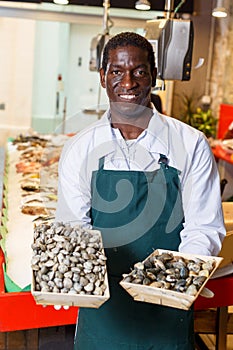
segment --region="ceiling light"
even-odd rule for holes
[[[151,6],[150,2],[147,0],[138,0],[137,2],[136,0],[135,7],[138,10],[150,10]]]
[[[223,1],[221,0],[217,0],[216,6],[212,11],[212,16],[222,18],[227,17],[227,12],[224,6],[223,5]]]
[[[69,4],[69,1],[67,0],[53,0],[54,3],[60,5],[65,5]]]
[[[222,17],[227,17],[227,13],[225,8],[223,7],[217,7],[215,8],[214,8],[212,12],[212,16],[217,17],[224,18]]]

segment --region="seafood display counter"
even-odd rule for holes
[[[60,153],[64,140],[58,137],[48,141],[41,138],[21,138],[18,143],[9,142],[7,151],[0,149],[0,199],[2,203],[2,210],[0,216],[0,317],[0,332],[4,332],[37,328],[75,324],[77,320],[78,306],[70,306],[67,310],[63,307],[58,311],[51,305],[37,305],[30,289],[31,275],[30,256],[29,252],[33,237],[33,227],[41,221],[46,220],[53,220],[56,203],[57,166]],[[229,291],[233,289],[233,275],[219,278],[208,281],[206,287],[215,292],[215,297],[211,299],[198,297],[194,306],[196,310],[205,309],[212,307],[225,307],[233,304],[232,295]],[[17,268],[17,275],[13,273]]]
[[[77,319],[77,315],[78,307],[71,307],[67,310],[63,308],[57,310],[52,306],[45,306],[36,304],[31,292],[5,292],[4,274],[2,266],[4,262],[4,256],[2,250],[0,250],[0,331],[3,332],[36,328],[48,327],[64,325],[75,324]]]
[[[23,237],[27,237],[25,226],[27,226],[29,231],[33,226],[33,220],[36,216],[35,215],[27,216],[26,225],[20,228],[20,219],[17,223],[17,213],[13,212],[9,213],[9,204],[7,199],[8,195],[8,187],[7,178],[9,174],[9,169],[12,165],[8,157],[9,155],[5,148],[0,148],[0,198],[2,205],[2,209],[0,213],[0,241],[1,245],[0,250],[0,332],[4,332],[56,326],[75,324],[77,319],[78,307],[70,306],[68,310],[62,307],[59,311],[52,306],[37,305],[30,291],[30,286],[26,286],[26,288],[19,288],[17,284],[7,275],[6,266],[6,260],[10,258],[10,253],[8,257],[5,250],[7,227],[9,216],[13,215],[13,219],[10,220],[15,222],[14,224],[17,229],[17,234],[23,243]],[[25,276],[25,281],[30,280],[30,275],[27,277],[27,269],[22,264],[22,276]],[[43,206],[35,206],[35,210],[41,209]],[[16,243],[16,249],[20,250],[17,241]],[[33,206],[25,208],[33,210]],[[17,197],[16,192],[12,196]],[[21,211],[22,207],[16,209]],[[27,224],[31,221],[31,225]],[[24,164],[26,167],[26,162]]]

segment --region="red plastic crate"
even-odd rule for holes
[[[230,153],[225,150],[220,146],[222,145],[216,145],[213,149],[212,147],[212,151],[215,157],[215,158],[224,160],[225,161],[229,163],[233,164],[233,154]]]
[[[71,307],[66,311],[63,307],[59,310],[55,310],[53,306],[48,306],[46,307],[36,304],[31,292],[19,292],[6,293],[5,289],[3,268],[4,258],[3,252],[0,248],[0,332],[4,332],[20,330],[66,325],[71,324],[75,324],[77,320],[78,307]]]
[[[214,294],[214,298],[207,298],[200,296],[197,298],[194,304],[194,308],[197,310],[204,310],[210,308],[214,308],[233,305],[233,275],[228,275],[230,276],[226,276],[214,279],[211,279],[207,282],[206,287],[210,289]]]
[[[227,131],[229,126],[233,120],[233,105],[227,104],[222,104],[220,105],[219,116],[218,128],[217,137],[218,139],[222,139]]]

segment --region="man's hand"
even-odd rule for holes
[[[214,293],[209,289],[205,287],[204,287],[200,293],[201,296],[204,297],[208,298],[212,298],[214,297]]]

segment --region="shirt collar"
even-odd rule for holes
[[[168,155],[169,147],[169,143],[168,126],[167,119],[168,117],[159,113],[158,112],[158,111],[154,109],[154,113],[151,119],[147,129],[145,130],[147,133],[149,137],[146,138],[148,147],[152,153],[159,153],[163,154],[167,156]]]
[[[169,142],[168,127],[167,118],[170,117],[160,114],[155,108],[153,111],[153,115],[151,119],[147,129],[139,136],[140,142],[146,146],[151,153],[155,153],[162,154],[168,156],[169,146]],[[123,139],[118,129],[115,130],[111,128],[111,123],[110,109],[108,109],[99,121],[104,127],[104,131],[101,127],[101,133],[103,137],[107,140],[111,141],[114,137],[117,139]],[[114,147],[111,149],[109,149],[109,153],[114,152]]]

